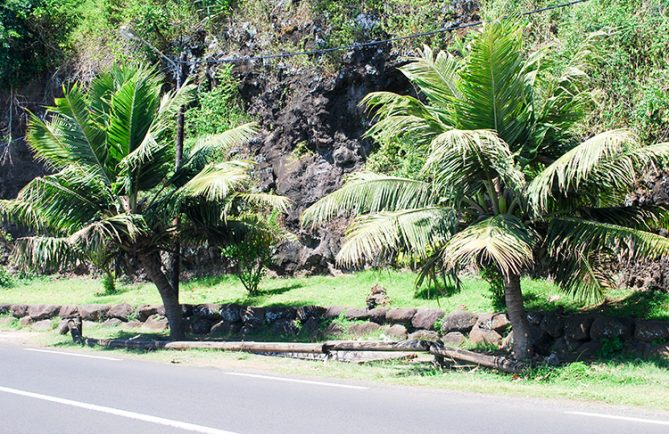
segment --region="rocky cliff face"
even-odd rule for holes
[[[372,50],[365,52],[349,53],[340,71],[335,74],[325,75],[306,69],[298,69],[287,71],[270,69],[266,70],[250,69],[241,71],[241,92],[248,103],[250,114],[260,122],[264,129],[264,135],[255,145],[262,189],[275,191],[290,198],[294,205],[286,219],[287,226],[301,235],[299,242],[282,245],[276,259],[277,268],[289,273],[301,269],[312,271],[326,271],[338,248],[342,225],[337,223],[312,231],[301,231],[299,227],[299,215],[307,207],[339,186],[346,175],[362,166],[373,144],[361,137],[368,126],[368,120],[358,102],[369,92],[380,90],[405,90],[408,86],[396,69],[395,61],[382,50]]]

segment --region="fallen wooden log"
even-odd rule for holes
[[[164,347],[165,349],[174,350],[205,349],[228,351],[261,352],[294,353],[299,353],[320,354],[325,353],[323,344],[313,343],[282,343],[260,342],[247,341],[243,342],[211,342],[176,341],[167,343]]]
[[[358,341],[328,341],[323,344],[324,349],[329,352],[334,351],[389,351],[412,352],[427,352],[430,348],[430,343],[425,341],[410,341],[388,342]]]
[[[164,348],[167,343],[166,341],[158,341],[154,340],[150,341],[144,340],[120,339],[104,339],[84,338],[82,343],[87,346],[100,346],[111,349],[125,349],[154,350]]]
[[[429,351],[436,356],[445,357],[460,363],[470,363],[475,365],[498,370],[509,373],[519,373],[526,367],[523,363],[498,356],[494,356],[482,354],[471,351],[455,348],[451,348],[438,344],[432,344]]]

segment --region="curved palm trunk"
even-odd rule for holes
[[[531,345],[529,324],[526,312],[524,308],[520,283],[520,276],[515,274],[504,277],[505,295],[505,301],[513,332],[513,352],[516,359],[525,360],[531,357],[532,353],[532,345]]]
[[[155,284],[158,289],[165,308],[165,312],[168,320],[170,331],[170,340],[185,340],[185,324],[183,318],[182,309],[179,303],[179,297],[178,290],[173,287],[162,269],[162,263],[159,253],[156,252],[140,256],[141,263],[150,280]]]

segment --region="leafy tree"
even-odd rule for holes
[[[286,207],[286,198],[249,191],[251,163],[224,159],[221,150],[228,146],[237,146],[253,137],[257,129],[250,123],[219,134],[201,137],[187,152],[179,169],[174,171],[174,150],[170,132],[175,112],[188,101],[189,87],[161,96],[162,78],[152,70],[142,67],[120,67],[95,79],[86,93],[78,84],[64,90],[64,97],[55,100],[55,106],[48,109],[52,118],[48,122],[32,115],[27,138],[36,156],[55,170],[55,174],[34,179],[20,193],[16,200],[0,203],[6,215],[33,228],[40,235],[17,240],[17,256],[22,264],[33,267],[69,265],[77,261],[90,261],[91,252],[120,253],[136,257],[150,280],[156,285],[164,304],[172,339],[183,339],[185,334],[178,291],[174,289],[165,273],[162,254],[170,249],[177,238],[183,242],[220,244],[231,240],[233,229],[240,224],[240,216],[260,205],[282,210]],[[177,215],[181,224],[174,225]]]
[[[357,215],[347,230],[347,236],[337,259],[344,265],[351,266],[408,253],[429,268],[443,268],[457,284],[457,271],[473,263],[482,268],[496,267],[502,278],[505,303],[514,331],[514,355],[521,360],[531,355],[529,326],[523,304],[520,278],[538,259],[547,263],[558,284],[570,293],[591,300],[600,298],[610,281],[609,262],[669,254],[669,240],[650,231],[663,223],[664,207],[624,206],[624,199],[642,173],[664,164],[669,156],[668,144],[645,146],[630,131],[618,130],[605,132],[580,143],[571,128],[582,117],[587,94],[583,90],[582,55],[560,74],[551,73],[548,52],[540,51],[527,56],[523,47],[522,30],[516,23],[502,21],[485,24],[461,59],[425,48],[423,55],[400,69],[421,93],[424,100],[388,92],[368,94],[363,103],[376,110],[378,121],[367,134],[378,140],[404,138],[429,149],[421,175],[411,179],[370,173],[356,173],[339,190],[318,201],[303,214],[304,224],[319,224],[346,212]]]
[[[225,246],[222,250],[223,255],[234,263],[236,267],[235,273],[251,297],[259,294],[259,285],[270,263],[276,244],[290,236],[279,224],[277,212],[266,216],[266,213],[255,213],[244,217],[244,222],[248,223],[248,227],[241,227],[235,242]]]

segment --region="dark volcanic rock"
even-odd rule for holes
[[[416,313],[416,309],[410,308],[395,308],[393,309],[389,309],[386,313],[386,321],[390,323],[397,323],[410,326],[413,318]]]
[[[637,320],[636,322],[634,335],[636,339],[647,342],[651,342],[661,340],[669,340],[669,322],[649,320]]]
[[[11,306],[10,310],[12,315],[16,318],[21,318],[25,317],[28,313],[28,310],[29,306],[24,304],[16,304]]]
[[[460,346],[465,342],[466,338],[462,333],[458,332],[450,332],[442,336],[441,340],[445,345],[454,346]]]
[[[444,316],[444,311],[440,309],[418,309],[416,313],[413,317],[411,322],[412,326],[416,329],[423,329],[428,330],[433,329],[436,322]]]
[[[303,306],[297,308],[296,316],[300,321],[304,321],[308,319],[325,317],[324,316],[326,312],[326,308],[318,306]]]
[[[477,314],[466,311],[455,311],[448,316],[442,325],[442,331],[446,333],[454,331],[465,333],[469,332],[476,324],[479,316]]]
[[[469,335],[469,340],[475,345],[484,343],[489,344],[496,345],[500,345],[502,341],[502,336],[494,330],[490,330],[478,328],[473,328]]]
[[[344,313],[346,320],[367,320],[370,318],[369,311],[363,308],[348,308]]]
[[[621,337],[631,336],[631,327],[623,320],[602,316],[598,316],[593,322],[590,329],[590,338],[594,340],[609,339]]]
[[[223,321],[230,323],[236,323],[241,322],[241,318],[242,306],[235,304],[228,304],[222,306],[220,312],[221,317]]]
[[[78,307],[75,305],[62,305],[59,311],[59,316],[64,319],[67,318],[71,318],[79,315]]]
[[[126,303],[117,305],[111,307],[107,314],[107,318],[113,318],[118,319],[125,322],[129,320],[130,315],[132,314],[133,310],[132,306]]]
[[[436,331],[428,330],[418,330],[408,335],[408,340],[414,340],[423,341],[436,342],[440,339],[439,335]]]
[[[202,319],[205,319],[213,323],[221,320],[221,313],[222,306],[217,304],[204,304],[202,305],[198,305],[193,308],[192,316]]]
[[[571,339],[576,340],[585,340],[589,339],[590,328],[594,319],[590,316],[574,316],[567,319],[565,325],[565,335]]]
[[[378,324],[371,322],[364,322],[350,325],[347,332],[356,337],[361,337],[369,335],[377,332],[381,328]]]
[[[94,321],[102,321],[107,318],[107,314],[110,309],[110,305],[102,305],[91,304],[87,305],[83,305],[78,307],[79,313],[83,320]]]
[[[268,307],[265,311],[265,322],[270,323],[280,320],[294,320],[296,317],[296,309],[292,307]]]
[[[139,322],[144,322],[150,317],[157,314],[164,316],[165,314],[164,307],[161,305],[150,305],[142,305],[138,307],[135,314]]]
[[[33,321],[38,321],[52,318],[58,315],[60,310],[60,306],[52,305],[31,305],[28,309],[27,313]]]

